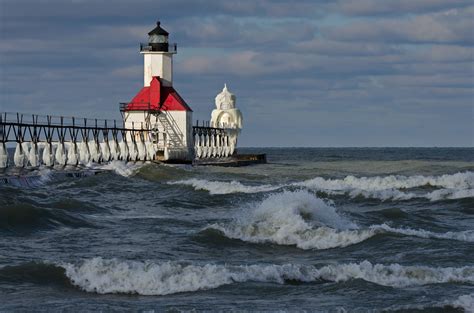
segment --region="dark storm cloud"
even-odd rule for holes
[[[242,21],[234,17],[229,17],[220,16],[212,18],[194,18],[180,19],[175,25],[176,35],[188,45],[200,47],[241,48],[251,48],[255,50],[264,49],[266,50],[271,49],[287,50],[291,43],[312,39],[317,32],[316,26],[308,21],[279,21],[279,20],[263,23],[254,20],[248,21]]]
[[[404,18],[384,18],[377,20],[367,20],[354,22],[343,26],[331,28],[324,31],[324,35],[334,40],[351,41],[379,42],[392,43],[427,44],[437,43],[467,45],[472,45],[474,42],[474,8],[471,7],[461,11],[455,10],[440,13],[417,15]]]
[[[146,40],[146,35],[159,17],[171,36],[171,40],[178,42],[178,54],[175,59],[175,86],[192,106],[198,119],[208,119],[215,95],[226,81],[238,97],[238,105],[243,111],[246,123],[241,142],[245,145],[327,145],[473,145],[473,32],[474,9],[470,1],[413,0],[303,1],[123,1],[0,1],[0,110],[83,115],[94,115],[119,118],[117,103],[130,99],[142,85],[142,56],[137,52],[138,42]]]
[[[267,0],[247,0],[231,1],[209,0],[144,0],[132,2],[128,0],[94,1],[86,0],[67,1],[59,0],[36,1],[30,0],[2,0],[1,4],[3,9],[8,11],[10,17],[27,17],[32,19],[51,18],[64,21],[71,20],[93,20],[94,22],[115,20],[118,25],[121,19],[127,21],[150,17],[156,18],[158,16],[173,18],[197,16],[201,17],[221,15],[238,16],[274,17],[290,17],[313,16],[317,14],[321,14],[332,0],[312,0],[300,1],[296,4],[291,2]]]
[[[393,15],[414,14],[426,13],[467,7],[472,5],[472,0],[448,0],[450,1],[442,0],[386,0],[382,1],[378,0],[366,0],[350,1],[340,0],[337,5],[337,9],[341,12],[348,15],[370,16],[381,15]]]

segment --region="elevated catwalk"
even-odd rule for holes
[[[159,149],[159,137],[154,134],[153,130],[145,129],[143,124],[136,125],[132,123],[130,128],[124,127],[122,122],[111,120],[88,119],[71,117],[31,115],[0,112],[0,170],[8,167],[27,168],[61,166],[78,166],[90,163],[104,163],[115,160],[119,160],[131,162],[142,161],[149,161],[167,163],[182,163],[195,165],[234,166],[242,166],[262,163],[266,163],[266,155],[262,154],[250,155],[238,155],[229,144],[228,137],[229,129],[224,128],[212,127],[205,123],[193,127],[193,157],[191,161],[185,160],[162,159],[164,151]]]

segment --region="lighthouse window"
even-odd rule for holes
[[[167,37],[163,35],[158,35],[154,34],[150,36],[149,41],[151,43],[167,43]]]

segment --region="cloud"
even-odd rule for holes
[[[365,16],[388,15],[416,14],[433,12],[445,10],[450,10],[467,7],[472,5],[472,1],[468,0],[452,0],[448,1],[442,0],[386,0],[382,1],[376,0],[369,0],[347,1],[341,0],[337,2],[337,9],[344,14],[351,15]]]
[[[231,1],[209,0],[142,0],[132,5],[129,0],[111,0],[106,2],[90,0],[73,1],[53,0],[46,1],[24,0],[3,0],[1,4],[6,16],[14,18],[26,17],[32,19],[41,18],[50,18],[64,21],[92,21],[96,23],[112,22],[118,24],[132,20],[138,21],[150,18],[167,18],[174,19],[182,17],[206,17],[220,15],[225,15],[243,17],[298,17],[307,16],[314,17],[325,12],[332,0],[302,0],[295,3],[283,1],[263,0],[249,0]],[[29,10],[24,10],[25,6]]]
[[[456,15],[436,14],[418,15],[401,19],[397,18],[385,18],[373,21],[373,20],[356,21],[343,26],[332,28],[327,28],[322,31],[324,36],[332,40],[345,41],[397,43],[414,44],[447,44],[470,45],[474,44],[474,38],[473,34],[474,24],[474,7]]]
[[[380,56],[385,55],[400,54],[404,50],[394,45],[379,44],[381,43],[348,42],[334,41],[319,37],[308,41],[301,41],[294,46],[295,50],[302,53],[316,53],[320,55],[335,56],[349,56],[353,57],[366,56]]]

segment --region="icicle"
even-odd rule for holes
[[[45,166],[52,166],[54,163],[54,155],[53,151],[52,146],[50,143],[46,143],[44,147],[42,157],[42,161]]]
[[[28,155],[28,160],[31,166],[34,167],[40,166],[39,165],[39,158],[38,153],[37,144],[33,143],[31,143],[31,147],[29,152]]]
[[[8,153],[6,148],[5,143],[1,142],[0,145],[0,168],[6,168],[8,164]]]
[[[90,159],[90,155],[88,145],[86,141],[82,141],[78,146],[79,154],[79,159],[80,163],[84,165],[88,164]]]
[[[220,157],[222,156],[222,152],[221,137],[220,135],[217,135],[217,156]]]
[[[90,155],[90,161],[93,162],[97,162],[98,160],[98,156],[97,147],[95,142],[94,140],[90,142],[88,142],[89,153]]]
[[[205,136],[203,142],[202,149],[201,158],[206,158],[207,154],[207,136]]]
[[[69,165],[71,165],[76,166],[78,163],[77,151],[77,147],[75,142],[69,142],[68,144],[67,163]]]
[[[214,157],[216,156],[217,148],[216,150],[215,136],[213,135],[211,135],[211,156]]]
[[[196,140],[195,138],[195,146],[194,148],[195,152],[195,156],[196,158],[200,158],[200,151],[201,153],[200,144],[200,136],[197,136]]]
[[[223,157],[227,157],[227,147],[226,138],[228,137],[224,136],[222,138],[222,155]]]
[[[206,142],[206,156],[204,157],[209,158],[211,155],[212,151],[212,147],[210,145],[211,141],[210,143],[210,135],[207,135]]]
[[[131,142],[128,142],[128,146],[129,156],[130,161],[136,161],[138,153],[137,152],[136,145],[133,141],[129,141]]]
[[[110,149],[107,141],[103,141],[105,142],[100,143],[100,148],[102,157],[102,161],[105,162],[111,161],[110,160]]]
[[[229,137],[227,135],[225,138],[225,147],[224,151],[225,157],[228,157],[230,153],[229,141]]]
[[[17,143],[14,155],[14,163],[16,167],[24,167],[25,163],[25,154],[21,144],[19,143]]]
[[[204,141],[201,136],[199,136],[199,140],[198,153],[198,157],[201,158],[203,157],[203,147]]]
[[[101,158],[101,156],[98,142],[94,140],[88,145],[91,158],[91,161],[94,162],[99,163]]]
[[[212,157],[213,147],[212,137],[213,136],[209,135],[209,141],[207,155],[208,158]]]
[[[119,144],[120,150],[120,159],[124,161],[128,161],[129,157],[129,152],[127,143],[122,140]]]
[[[198,160],[201,156],[202,150],[200,146],[196,146],[198,147],[195,147],[195,156]]]
[[[155,159],[156,151],[155,146],[152,141],[146,141],[145,144],[147,155],[147,159],[151,161]]]
[[[113,141],[109,141],[110,155],[110,159],[113,160],[118,160],[119,153],[118,153],[117,149],[117,145],[115,141],[116,140],[111,140]]]
[[[55,155],[56,163],[62,166],[66,165],[67,160],[66,156],[64,152],[64,143],[58,142],[57,145],[57,147]]]
[[[42,158],[41,158],[45,145],[45,143],[41,142],[39,142],[36,144],[37,148],[36,154],[38,158],[38,159],[37,163],[39,167],[40,166],[42,165]]]
[[[146,159],[146,148],[144,144],[144,143],[140,140],[137,141],[138,159],[141,161],[145,161]]]
[[[24,166],[27,166],[28,164],[29,150],[30,143],[28,142],[22,142],[21,144],[24,156]]]
[[[236,139],[234,135],[230,138],[230,143],[229,147],[230,147],[229,155],[232,155],[234,153],[235,149],[235,139]]]
[[[218,157],[218,144],[217,135],[214,136],[214,142],[213,140],[214,145],[213,150],[213,157]]]

